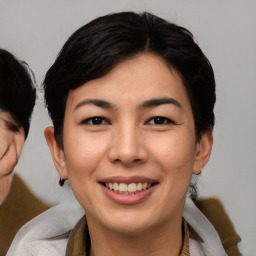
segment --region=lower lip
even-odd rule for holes
[[[145,190],[143,190],[135,194],[120,194],[114,191],[107,188],[103,185],[101,184],[103,191],[106,195],[109,198],[113,201],[119,204],[129,205],[136,204],[140,203],[146,200],[151,195],[154,190],[156,186],[156,185],[153,186]]]

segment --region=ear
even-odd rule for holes
[[[210,157],[211,153],[212,146],[213,142],[212,129],[210,129],[210,130],[202,134],[200,139],[197,143],[196,148],[194,163],[193,174],[200,174],[202,170],[207,163]]]
[[[55,138],[54,133],[54,127],[50,126],[45,129],[44,134],[52,156],[54,164],[60,176],[63,180],[67,180],[68,178],[68,176],[66,166],[65,156],[64,151],[62,147],[60,147]]]

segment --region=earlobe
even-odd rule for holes
[[[65,180],[69,179],[68,178],[66,167],[65,157],[63,149],[59,146],[55,138],[54,133],[54,127],[50,126],[46,128],[44,132],[45,138],[47,142],[49,148],[51,152],[52,158],[55,166],[60,175],[61,179]]]
[[[202,134],[201,137],[200,141],[197,142],[196,149],[195,157],[194,162],[193,174],[197,174],[196,175],[200,174],[202,170],[207,163],[210,157],[211,153],[212,146],[213,142],[212,129],[210,129],[210,130]]]

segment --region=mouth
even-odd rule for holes
[[[158,180],[154,180],[147,177],[139,176],[126,177],[120,176],[116,176],[114,177],[109,177],[99,181],[99,185],[100,184],[105,195],[111,200],[118,204],[125,205],[135,205],[144,202],[151,197],[152,193],[154,193],[159,182]]]
[[[140,193],[146,190],[147,190],[153,186],[154,186],[158,183],[156,182],[134,182],[130,183],[114,182],[105,182],[101,184],[108,189],[115,192],[119,194],[131,195]]]

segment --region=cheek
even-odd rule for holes
[[[163,192],[167,198],[174,197],[178,199],[184,196],[190,183],[193,170],[195,149],[194,140],[183,134],[184,135],[171,136],[167,137],[163,140],[161,140],[156,143],[152,144],[151,151],[154,160],[156,165],[160,169],[163,174],[163,183],[165,188]]]
[[[94,138],[94,136],[84,136],[80,132],[75,132],[70,136],[66,136],[66,139],[64,143],[65,154],[67,171],[69,176],[77,176],[77,180],[83,176],[88,176],[92,174],[97,167],[99,163],[104,155],[105,151],[105,147],[101,140],[100,142],[98,138]]]
[[[163,166],[165,170],[171,169],[179,171],[179,172],[183,170],[186,171],[190,169],[191,173],[194,161],[195,149],[194,140],[187,136],[183,134],[177,134],[175,135],[166,136],[156,143],[152,143],[151,147],[151,151],[154,156],[159,163]]]
[[[153,164],[157,170],[160,170],[160,174],[162,185],[159,187],[161,196],[157,199],[158,201],[158,208],[162,213],[164,217],[162,218],[169,218],[170,214],[171,214],[178,209],[181,213],[183,210],[183,206],[187,191],[190,183],[193,170],[194,158],[194,141],[185,134],[181,135],[174,136],[171,133],[170,136],[166,136],[164,140],[160,140],[156,143],[152,143],[150,147]]]
[[[0,133],[0,142],[1,140],[0,147],[0,158],[2,158],[5,153],[7,148],[8,148],[9,142],[9,141],[6,137],[2,136],[1,131]]]
[[[19,158],[22,152],[24,146],[25,140],[24,134],[19,134],[18,136],[17,134],[16,142],[17,154],[18,158]]]

